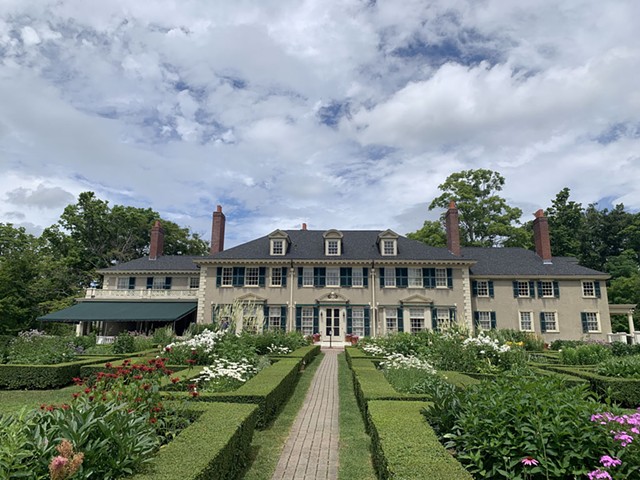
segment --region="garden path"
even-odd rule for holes
[[[301,409],[295,420],[273,476],[271,480],[336,480],[338,470],[339,412],[337,361],[337,354],[344,351],[343,348],[323,348],[324,357],[314,377]]]

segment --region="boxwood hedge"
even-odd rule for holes
[[[197,420],[159,451],[154,461],[146,472],[130,477],[131,480],[195,480],[216,479],[225,480],[237,478],[247,464],[251,442],[258,414],[258,407],[249,404],[208,403],[190,404],[188,410],[203,411]]]

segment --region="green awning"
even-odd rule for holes
[[[80,302],[74,306],[37,318],[42,321],[63,322],[95,322],[99,321],[112,322],[171,322],[179,320],[197,309],[197,302],[92,302]]]

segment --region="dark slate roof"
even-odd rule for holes
[[[102,272],[129,271],[149,271],[153,270],[160,271],[195,271],[199,267],[194,263],[194,259],[203,258],[199,256],[168,255],[159,257],[155,260],[149,260],[148,256],[140,258],[127,262],[122,263],[106,269],[100,270]]]
[[[427,246],[423,243],[398,236],[398,256],[382,256],[377,245],[378,235],[383,232],[379,230],[342,230],[342,256],[328,256],[324,254],[324,230],[286,230],[291,242],[285,256],[270,256],[270,244],[269,237],[265,236],[202,259],[254,260],[258,259],[315,260],[422,260],[446,261],[461,260],[453,255],[445,248]]]
[[[471,267],[470,272],[472,276],[493,275],[522,276],[580,276],[584,277],[597,276],[607,276],[607,274],[579,265],[574,257],[552,257],[552,264],[544,264],[542,260],[535,252],[520,248],[497,248],[463,247],[461,251],[463,258],[478,261]]]

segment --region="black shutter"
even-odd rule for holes
[[[352,271],[351,267],[341,267],[340,270],[340,286],[343,287],[351,287],[352,285]]]
[[[163,288],[169,290],[167,289],[171,289],[172,281],[172,277],[165,277],[165,280]]]
[[[474,312],[474,324],[476,332],[476,334],[479,330],[480,328],[479,321],[480,320],[479,318],[480,316],[478,311]]]
[[[315,267],[314,270],[314,287],[324,287],[326,284],[326,268],[324,267]]]
[[[319,333],[319,307],[314,305],[313,310],[313,332],[314,334]]]
[[[546,323],[545,318],[544,312],[540,312],[540,324],[541,332],[544,333],[547,331]]]
[[[597,298],[601,298],[601,289],[599,280],[594,282],[595,295]]]
[[[431,312],[432,328],[433,331],[436,332],[438,331],[437,314],[437,309],[435,308],[431,308]]]
[[[491,313],[490,311],[491,325],[491,329],[495,330],[496,328],[497,330],[496,313],[497,312],[492,311]]]
[[[588,325],[587,316],[585,312],[581,312],[581,316],[582,328],[583,333],[589,333]]]
[[[352,311],[351,307],[347,307],[346,310],[347,321],[346,322],[346,333],[348,334],[352,334]]]
[[[553,281],[553,286],[554,296],[555,298],[559,298],[560,297],[559,282],[557,281]]]
[[[298,267],[298,287],[302,287],[303,285],[303,267]]]
[[[129,277],[129,282],[128,289],[135,289],[136,279],[136,277]]]
[[[244,279],[245,267],[233,267],[233,286],[236,287],[240,287],[244,286]]]
[[[489,296],[490,298],[494,298],[494,282],[490,280],[489,282],[488,280],[488,290]]]
[[[152,289],[153,287],[153,277],[147,277],[146,286],[147,289]]]
[[[518,298],[519,294],[518,283],[518,281],[513,281],[513,294],[514,298]]]
[[[542,281],[538,281],[537,284],[537,297],[539,298],[543,297],[543,292]]]
[[[370,308],[365,306],[364,311],[364,335],[368,338],[371,334],[371,329],[370,312]]]
[[[266,268],[267,267],[259,267],[259,276],[258,280],[260,288],[265,286]]]
[[[363,286],[364,288],[368,288],[368,268],[365,267],[361,270],[363,270]]]
[[[452,268],[448,268],[446,269],[447,277],[447,287],[449,288],[453,288]]]
[[[408,286],[408,268],[405,267],[401,268],[396,267],[396,286],[399,288],[407,288]]]
[[[301,332],[302,332],[302,307],[296,307],[296,316],[295,325],[296,331]]]
[[[475,280],[473,280],[472,283],[472,296],[477,297],[478,293],[478,282]]]
[[[385,268],[381,266],[379,275],[380,281],[380,288],[384,288],[385,286]]]
[[[535,282],[533,281],[529,281],[529,296],[532,298],[536,297],[535,296]]]
[[[287,306],[281,306],[281,311],[280,328],[282,331],[286,331],[287,319]]]
[[[398,306],[397,311],[397,318],[398,332],[402,332],[404,331],[404,327],[403,308]]]
[[[269,328],[269,306],[265,303],[263,306],[263,327],[262,331],[264,332],[268,330]]]
[[[456,309],[455,307],[451,307],[449,310],[449,314],[450,322],[452,323],[456,323]]]
[[[221,267],[217,267],[216,278],[216,287],[220,287],[221,286],[222,276],[222,272],[223,268]]]
[[[423,287],[426,288],[435,288],[436,285],[435,268],[423,268]]]
[[[286,287],[287,283],[288,268],[286,267],[282,267],[281,270],[281,285],[282,287]]]

